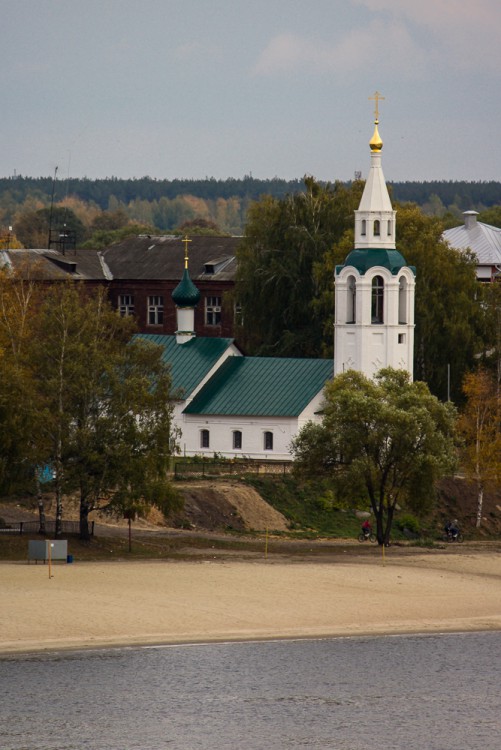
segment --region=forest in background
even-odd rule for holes
[[[108,178],[99,180],[45,177],[34,178],[18,176],[0,178],[0,246],[46,247],[49,221],[54,229],[65,227],[76,232],[77,244],[100,248],[126,235],[144,231],[163,233],[180,232],[243,235],[250,205],[265,195],[280,199],[287,195],[294,195],[305,190],[304,179],[285,180],[278,178],[259,180],[249,175],[239,179],[218,180],[214,178],[158,180],[147,177],[128,179]],[[482,220],[501,227],[501,182],[434,181],[430,182],[402,182],[388,183],[393,199],[401,203],[416,203],[426,215],[441,218],[445,227],[460,225],[464,210],[477,210]]]

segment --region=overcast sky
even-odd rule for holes
[[[60,177],[73,177],[238,178],[250,173],[257,178],[300,178],[309,173],[322,180],[350,180],[357,169],[366,177],[369,161],[368,143],[373,131],[374,103],[368,99],[377,89],[385,98],[380,104],[380,133],[384,141],[383,162],[386,180],[501,180],[501,0],[210,0],[0,0],[2,38],[0,175],[48,176],[58,165]]]

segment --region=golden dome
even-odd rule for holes
[[[371,151],[381,151],[383,146],[383,142],[379,134],[378,129],[378,121],[376,118],[375,122],[375,126],[373,135],[369,143]]]

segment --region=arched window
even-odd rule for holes
[[[267,430],[264,434],[264,450],[273,450],[273,433]]]
[[[205,429],[202,429],[200,435],[200,442],[201,448],[209,448],[210,446],[210,435],[209,430]]]
[[[387,232],[388,236],[391,236],[392,232],[392,221],[390,220],[388,220],[387,225]]]
[[[366,221],[364,218],[361,223],[361,235],[364,236],[366,235]]]
[[[374,236],[380,236],[380,221],[376,219],[374,222],[373,230],[374,232]]]
[[[242,432],[237,430],[233,431],[233,449],[240,450],[241,450],[242,446]]]
[[[347,284],[347,298],[346,323],[356,323],[356,281],[354,276],[349,276]]]
[[[408,287],[407,281],[405,277],[401,277],[399,283],[399,297],[398,320],[399,324],[407,324],[407,309]]]
[[[384,293],[384,279],[380,276],[374,276],[372,283],[371,314],[371,322],[374,324],[379,324],[384,322],[383,315]]]

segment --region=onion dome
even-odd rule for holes
[[[172,298],[177,307],[185,308],[194,307],[196,306],[200,299],[200,292],[191,279],[187,268],[185,268],[180,282],[172,293]]]
[[[377,152],[381,151],[383,146],[383,142],[378,131],[378,121],[376,118],[375,122],[375,126],[373,135],[369,143],[371,151],[375,151]]]

